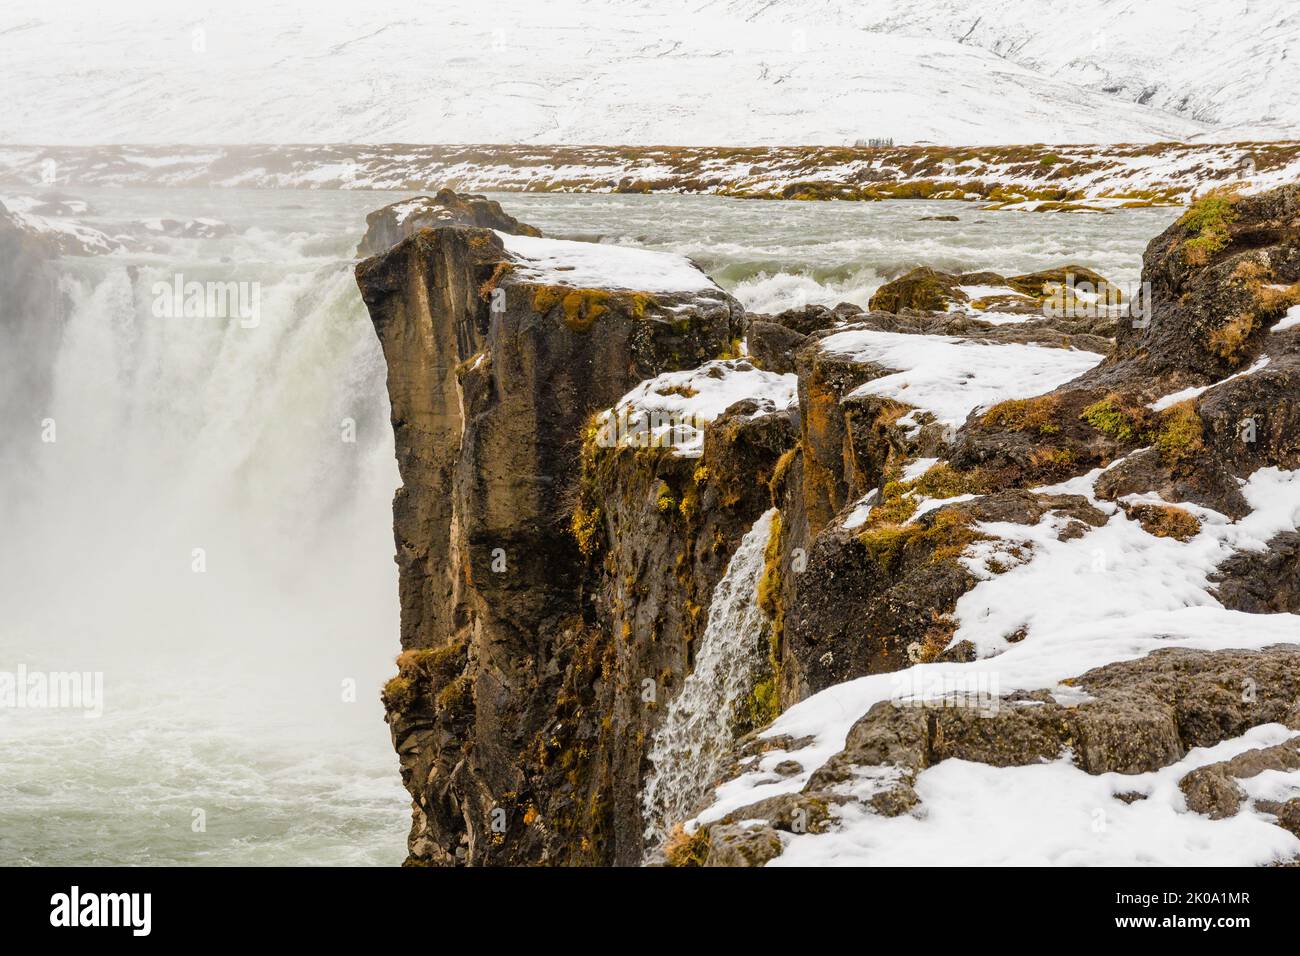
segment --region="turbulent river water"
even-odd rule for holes
[[[61,283],[69,307],[51,358],[21,356],[0,321],[0,364],[39,362],[41,410],[0,409],[13,460],[0,475],[0,671],[103,673],[103,715],[37,707],[0,710],[0,862],[55,864],[396,864],[403,858],[409,811],[377,697],[399,645],[390,505],[396,478],[381,355],[351,275],[352,255],[368,211],[402,196],[376,192],[102,189],[75,193],[92,205],[88,222],[112,234],[149,219],[213,217],[234,227],[230,235],[204,239],[157,237],[148,250],[63,260]],[[955,203],[767,203],[699,197],[500,195],[509,212],[553,235],[628,243],[688,254],[753,311],[866,299],[882,281],[914,265],[1019,272],[1070,260],[1125,284],[1137,280],[1143,245],[1177,214],[1167,209],[1080,216],[985,212]],[[177,277],[258,284],[258,321],[158,315],[157,289]],[[960,222],[924,221],[924,216],[956,214]]]

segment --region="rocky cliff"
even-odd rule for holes
[[[971,287],[1000,302],[999,283],[1061,301],[1062,274],[1016,279],[912,273],[872,301],[899,310],[895,326],[869,314],[814,334],[798,351],[802,429],[796,460],[774,490],[789,532],[782,553],[807,552],[806,571],[784,577],[775,609],[782,630],[783,718],[739,747],[734,769],[676,851],[682,863],[888,862],[928,840],[889,824],[895,818],[926,821],[953,861],[1208,861],[1225,832],[1195,822],[1233,817],[1253,843],[1222,852],[1246,862],[1284,862],[1300,854],[1296,828],[1300,666],[1295,527],[1300,518],[1300,430],[1294,397],[1300,392],[1300,186],[1253,196],[1210,192],[1147,248],[1143,263],[1150,302],[1126,304],[1115,319],[1116,346],[1099,344],[1103,315],[1079,300],[1060,317],[980,329]],[[1023,785],[1079,817],[1032,844],[1037,807],[1005,794]],[[989,844],[964,839],[951,822],[975,806],[966,824],[986,829]],[[1290,782],[1266,793],[1254,778],[1266,770]],[[1081,366],[1048,355],[1095,350]],[[1052,782],[1011,768],[1052,766]],[[906,321],[913,343],[888,338]]]
[[[1277,833],[1251,842],[1267,859],[1286,859],[1296,800],[1239,781],[1270,768],[1291,773],[1300,687],[1296,382],[1300,351],[1300,186],[1260,194],[1210,193],[1146,250],[1147,298],[1128,303],[1100,277],[1075,265],[1028,275],[913,273],[880,290],[868,312],[853,306],[750,317],[688,261],[664,254],[539,238],[525,227],[488,229],[459,204],[356,269],[386,357],[402,485],[394,504],[404,649],[383,698],[413,804],[411,863],[752,863],[886,860],[906,840],[887,821],[950,820],[948,794],[973,787],[988,825],[1028,811],[984,796],[1010,785],[969,775],[1050,765],[1055,799],[1100,801],[1100,817],[1124,820],[1139,800],[1172,829],[1218,814]],[[1101,800],[1088,779],[1133,778]],[[1084,852],[1118,853],[1096,840]]]
[[[768,505],[764,479],[795,433],[787,413],[755,403],[726,410],[701,438],[709,467],[664,445],[627,439],[628,414],[601,427],[596,418],[646,380],[711,363],[700,386],[758,375],[746,361],[723,360],[743,332],[743,310],[687,260],[668,255],[495,232],[472,224],[422,228],[357,268],[357,277],[384,351],[402,484],[394,503],[404,651],[384,697],[414,809],[412,863],[637,863],[643,850],[640,792],[646,741],[663,706],[690,668],[691,643],[703,627],[702,611],[740,536]]]

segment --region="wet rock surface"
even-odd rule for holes
[[[498,202],[479,195],[459,194],[444,188],[433,197],[421,196],[399,201],[372,212],[367,216],[366,232],[357,249],[357,256],[366,257],[381,254],[418,230],[453,225],[477,227],[528,236],[541,236],[537,228],[521,222],[504,211]]]
[[[1098,367],[1041,395],[976,408],[956,430],[939,429],[905,399],[861,394],[860,386],[899,370],[826,352],[818,344],[834,331],[857,328],[1078,348],[1081,316],[1047,316],[1004,326],[982,322],[967,289],[1003,285],[1039,305],[1070,272],[1104,289],[1106,280],[1073,266],[1022,277],[916,271],[881,289],[868,312],[811,335],[793,353],[800,382],[801,442],[773,496],[786,521],[781,560],[807,556],[802,574],[785,573],[775,614],[781,633],[782,705],[861,676],[900,671],[922,662],[971,660],[972,649],[954,639],[956,603],[986,577],[964,557],[992,524],[1035,527],[1049,515],[1059,541],[1085,536],[1121,515],[1153,538],[1189,542],[1203,530],[1192,504],[1235,522],[1252,512],[1241,488],[1260,468],[1297,468],[1296,330],[1268,331],[1297,300],[1296,186],[1250,197],[1210,195],[1147,248],[1143,274],[1153,287],[1150,313],[1119,316],[1117,346],[1087,344],[1108,356]],[[1069,758],[1085,773],[1148,773],[1268,723],[1295,725],[1300,653],[1292,644],[1259,651],[1173,649],[1059,678],[1083,700],[1033,690],[1002,698],[996,709],[878,703],[851,728],[842,751],[813,771],[798,793],[729,811],[722,822],[791,833],[790,806],[857,804],[883,817],[917,812],[916,775],[951,757],[1002,767]],[[1227,607],[1259,615],[1296,612],[1296,532],[1284,531],[1260,550],[1238,551],[1214,572],[1213,595]],[[1293,767],[1293,746],[1257,750],[1188,774],[1182,783],[1192,810],[1227,816],[1243,801],[1238,776]],[[1088,497],[1047,489],[1097,468]],[[1293,800],[1261,805],[1284,827],[1295,817]],[[754,737],[738,750],[737,776],[761,743]],[[1026,308],[1000,295],[979,306]],[[864,788],[863,776],[886,771],[883,783]],[[920,503],[936,498],[940,503],[915,516]],[[1033,547],[1011,559],[1033,561]]]
[[[662,449],[608,449],[596,445],[591,419],[642,381],[665,371],[694,367],[727,351],[740,334],[743,312],[703,275],[690,291],[655,291],[620,284],[616,267],[604,286],[566,286],[564,270],[541,276],[534,262],[509,251],[497,232],[452,224],[420,230],[357,267],[357,278],[384,350],[402,483],[394,502],[404,654],[383,696],[406,784],[414,799],[409,862],[418,864],[635,863],[642,854],[639,793],[646,737],[689,668],[691,643],[702,629],[710,593],[739,538],[768,505],[767,476],[795,435],[788,414],[762,415],[743,405],[712,423],[705,434],[705,466]]]
[[[690,673],[714,589],[741,537],[768,508],[777,509],[755,600],[771,623],[770,692],[755,687],[733,773],[775,746],[789,751],[769,775],[793,788],[677,835],[660,858],[689,865],[762,865],[782,853],[790,834],[834,832],[848,804],[884,818],[924,812],[917,776],[951,758],[1004,768],[1068,759],[1083,773],[1149,774],[1269,723],[1296,725],[1300,647],[1167,649],[1057,677],[1058,688],[1009,692],[990,709],[878,702],[852,725],[841,750],[811,767],[794,758],[805,742],[764,738],[760,730],[779,712],[837,684],[932,663],[958,667],[992,651],[959,636],[958,604],[977,587],[1056,548],[1125,521],[1147,540],[1182,545],[1253,512],[1246,482],[1263,469],[1300,468],[1299,328],[1270,332],[1294,303],[1296,188],[1252,196],[1211,196],[1149,245],[1143,267],[1153,289],[1149,314],[1101,309],[1061,291],[1077,281],[1106,292],[1105,279],[1074,264],[1022,276],[918,270],[882,288],[869,309],[812,307],[751,317],[711,282],[687,293],[564,281],[566,266],[545,277],[509,249],[509,230],[459,224],[421,228],[358,267],[358,279],[385,351],[402,483],[394,504],[405,651],[384,698],[413,805],[411,863],[638,863],[646,852],[640,801],[647,749],[664,707]],[[704,427],[703,457],[682,457],[665,448],[602,447],[593,418],[647,378],[719,359],[797,378],[798,408],[771,413],[758,401],[738,401]],[[1257,614],[1295,613],[1299,605],[1295,530],[1220,561],[1201,602]],[[924,367],[941,345],[1002,356],[1013,380],[1026,356],[1090,361],[1036,391],[1014,380],[957,405],[926,376],[953,374],[953,391],[979,378],[967,368]],[[1226,814],[1242,773],[1291,759],[1274,747],[1185,775],[1188,803]],[[842,333],[862,334],[877,352],[828,347]],[[1012,622],[997,649],[1039,639]],[[1285,827],[1295,807],[1278,800],[1269,812]],[[935,348],[892,350],[895,337]]]

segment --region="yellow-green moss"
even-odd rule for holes
[[[588,507],[581,499],[575,507],[571,520],[571,531],[583,555],[589,557],[593,555],[597,546],[597,534],[601,526],[602,515],[599,507]]]
[[[479,298],[485,301],[489,299],[492,293],[497,287],[501,279],[514,270],[515,266],[510,262],[503,261],[496,264],[490,277],[482,283],[479,289]]]
[[[909,522],[920,506],[921,496],[933,499],[946,499],[968,494],[980,495],[989,492],[992,481],[979,468],[964,473],[945,462],[935,465],[922,475],[910,481],[887,481],[881,492],[881,501],[870,510],[866,529],[858,535],[873,560],[887,568],[891,568],[905,548],[917,541],[931,541],[957,529],[956,510],[941,510],[929,525]],[[963,548],[974,537],[961,543]]]
[[[1194,537],[1201,529],[1201,522],[1185,509],[1170,505],[1141,503],[1131,506],[1128,510],[1130,517],[1139,522],[1145,531],[1157,537],[1166,537],[1185,542]]]
[[[388,709],[400,711],[406,707],[413,700],[413,681],[399,674],[389,679],[383,687],[382,698]]]
[[[413,672],[422,671],[440,684],[445,683],[458,674],[463,668],[466,658],[466,643],[462,640],[452,639],[443,644],[430,648],[412,649],[404,651],[397,657],[398,672],[410,676]]]
[[[872,560],[884,570],[893,570],[906,552],[926,548],[930,549],[929,563],[938,563],[957,559],[970,544],[988,537],[972,528],[973,520],[969,514],[959,508],[945,508],[935,513],[928,525],[921,522],[906,524],[885,524],[869,526],[857,536]],[[872,519],[877,517],[873,509]]]
[[[982,416],[982,423],[990,427],[1019,432],[1032,431],[1044,436],[1058,433],[1061,429],[1057,419],[1060,401],[1054,396],[1049,395],[1033,398],[1008,400],[993,406]]]
[[[715,357],[720,360],[728,360],[742,358],[744,351],[741,338],[732,338],[724,350]]]
[[[859,538],[873,562],[886,570],[892,569],[907,545],[919,537],[924,529],[919,525],[908,525],[889,524],[870,528],[860,533]]]
[[[1272,269],[1265,261],[1246,259],[1239,263],[1232,273],[1231,279],[1246,289],[1253,301],[1253,312],[1261,325],[1272,321],[1293,306],[1300,303],[1300,281],[1284,286],[1277,282]]]
[[[678,505],[678,512],[689,522],[693,522],[699,511],[699,503],[700,497],[698,484],[692,481],[686,488]]]
[[[1236,217],[1233,205],[1237,198],[1234,187],[1220,187],[1209,191],[1196,200],[1179,221],[1194,234],[1183,243],[1184,255],[1187,262],[1194,265],[1204,264],[1213,255],[1228,245],[1231,238],[1229,227]]]
[[[937,660],[948,647],[957,628],[957,622],[949,616],[931,609],[932,625],[927,628],[920,641],[914,642],[907,647],[907,654],[912,663],[929,663]]]
[[[769,490],[775,500],[782,492],[786,475],[798,452],[797,444],[779,456],[773,468],[772,475],[768,483]]]
[[[901,524],[911,518],[919,506],[919,500],[910,494],[911,486],[900,482],[888,482],[884,487],[881,502],[872,508],[870,516],[873,523],[892,524]]]
[[[760,713],[765,714],[769,708],[774,710],[769,718],[760,722],[751,722],[750,727],[762,726],[774,719],[780,708],[779,691],[783,652],[784,620],[784,605],[781,594],[783,586],[783,570],[781,561],[784,550],[784,529],[782,515],[779,510],[774,516],[764,552],[764,570],[758,584],[756,598],[758,606],[770,619],[768,662],[770,689],[760,690],[761,684],[755,688],[755,699],[765,704]],[[752,705],[751,711],[759,713]]]
[[[468,675],[462,674],[450,683],[439,692],[436,699],[439,711],[461,711],[467,709],[472,703],[473,682]]]
[[[983,494],[991,490],[991,482],[982,470],[960,471],[945,461],[933,466],[920,476],[900,486],[930,498],[941,499],[955,497],[965,494]]]
[[[767,726],[780,715],[779,691],[775,677],[771,676],[757,682],[744,700],[743,713],[739,715],[739,725],[737,729],[743,733]]]
[[[1243,312],[1230,317],[1223,325],[1209,334],[1208,341],[1211,350],[1226,361],[1236,361],[1241,357],[1248,340],[1258,327],[1257,317],[1253,313]]]
[[[1077,456],[1072,449],[1046,446],[1034,450],[1030,456],[1030,462],[1036,469],[1055,469],[1075,465]]]
[[[586,331],[613,306],[618,305],[634,318],[642,318],[651,299],[647,294],[630,292],[614,292],[603,289],[574,289],[562,286],[542,285],[535,289],[532,302],[534,311],[545,316],[559,306],[565,326],[575,331]]]
[[[598,457],[602,449],[599,444],[600,432],[599,415],[594,413],[588,416],[582,427],[580,458],[581,471],[570,520],[570,530],[581,552],[589,559],[599,550],[603,540],[600,530],[603,518],[598,487]]]
[[[1084,408],[1080,416],[1082,420],[1107,435],[1122,442],[1150,441],[1149,417],[1144,409],[1125,403],[1121,396],[1112,394]]]
[[[775,618],[778,613],[779,594],[782,584],[782,572],[780,561],[783,529],[781,513],[778,511],[773,517],[769,537],[764,549],[764,570],[757,587],[757,604],[770,618]]]
[[[1172,464],[1187,460],[1203,450],[1203,423],[1194,406],[1194,402],[1190,400],[1173,406],[1162,414],[1158,433],[1154,441],[1164,462]]]
[[[435,647],[404,650],[396,659],[398,674],[385,684],[381,697],[390,710],[401,711],[413,705],[420,694],[437,692],[456,680],[465,668],[467,643],[462,639],[453,638]]]

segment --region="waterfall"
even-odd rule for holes
[[[155,194],[125,190],[95,195],[94,205],[123,231],[139,220],[219,203],[235,234],[206,240],[156,238],[149,249],[59,261],[62,305],[54,347],[34,356],[0,316],[0,361],[43,362],[31,400],[0,405],[6,448],[0,478],[0,608],[0,670],[100,672],[103,676],[103,716],[94,720],[72,711],[27,711],[0,715],[0,859],[60,864],[399,862],[408,811],[377,695],[399,647],[391,504],[397,478],[384,381],[386,366],[351,273],[359,216],[329,193],[289,210],[275,194]],[[261,320],[157,314],[158,290],[184,279],[257,283]]]
[[[764,555],[777,509],[770,509],[761,516],[743,538],[714,591],[708,618],[693,670],[670,705],[652,741],[648,756],[654,767],[645,781],[643,800],[647,842],[652,845],[661,842],[669,826],[688,818],[722,770],[734,739],[734,707],[751,692],[767,657],[769,621],[757,604],[757,587],[764,570]]]

